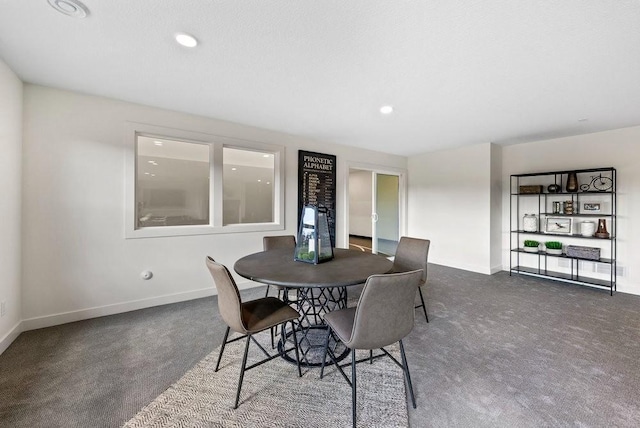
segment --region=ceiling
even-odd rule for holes
[[[252,125],[319,140],[405,155],[481,143],[511,144],[640,125],[640,0],[464,0],[188,0],[82,0],[90,12],[84,20],[67,16],[51,8],[47,0],[0,0],[0,57],[23,81]],[[196,48],[184,48],[173,40],[176,32],[190,33],[201,42]],[[382,116],[379,110],[382,105],[393,105],[394,113]]]

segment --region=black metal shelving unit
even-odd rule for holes
[[[616,230],[617,226],[616,215],[616,169],[612,167],[519,174],[510,175],[510,274],[524,274],[603,289],[608,289],[611,296],[616,289]],[[535,252],[525,251],[523,247],[524,240],[529,239],[541,241],[560,240],[564,238],[570,240],[573,244],[600,248],[601,257],[597,260],[555,254],[550,254],[543,250]],[[609,238],[601,238],[593,236],[584,236],[577,230],[577,223],[579,219],[590,220],[606,219]],[[571,219],[572,230],[568,233],[549,233],[544,230],[547,218],[566,218]],[[537,214],[537,232],[524,231],[524,214]],[[573,213],[553,212],[553,202],[570,202],[574,208]],[[565,191],[569,174],[576,174],[578,185],[578,191]],[[520,193],[521,186],[541,186],[541,193]],[[599,212],[584,212],[584,203],[600,206]],[[596,181],[608,185],[612,186],[606,190],[599,190],[593,187]],[[551,183],[559,186],[560,191],[550,193],[547,189]],[[562,266],[562,262],[569,262],[568,266]],[[604,176],[610,180],[599,179]]]

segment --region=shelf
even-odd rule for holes
[[[557,255],[559,254],[549,254],[545,251],[531,252],[526,251],[522,248],[517,248],[510,251],[525,254],[539,255],[558,258],[562,258],[566,259],[584,261],[598,263],[608,264],[612,264],[613,260],[609,258],[601,258],[598,260],[588,259],[584,258],[572,257],[568,256],[565,254]]]
[[[614,288],[615,284],[608,280],[602,280],[594,278],[574,275],[542,269],[520,266],[516,266],[510,270],[514,273],[523,273],[541,277],[542,278],[547,278],[581,284],[593,285],[610,289]]]
[[[535,173],[513,174],[512,177],[528,177],[539,176],[560,175],[574,173],[578,174],[583,173],[603,172],[612,171],[616,169],[613,167],[604,167],[600,168],[595,168],[574,170],[554,171],[541,172]]]
[[[552,193],[548,192],[536,193],[511,193],[511,196],[553,196],[555,195],[560,196],[589,194],[590,195],[609,195],[613,193],[613,191],[580,191],[578,192],[556,192]]]
[[[540,214],[541,216],[554,217],[615,217],[615,215],[608,213],[610,214],[600,213],[576,213],[572,214],[554,213],[547,213],[541,212]]]
[[[615,238],[612,236],[609,238],[600,238],[593,236],[584,236],[580,234],[571,234],[557,233],[535,232],[530,232],[522,230],[512,230],[511,233],[528,234],[532,235],[545,236],[565,237],[570,238],[589,239],[593,239],[603,241],[610,241]]]
[[[516,174],[510,175],[510,272],[609,289],[611,296],[616,288],[617,227],[617,199],[616,195],[617,171],[612,167]],[[598,248],[602,254],[606,254],[609,258],[602,257],[596,260],[559,254],[547,254],[543,241],[579,242]],[[599,224],[606,221],[609,225],[610,237],[583,236],[580,232],[585,222]],[[602,275],[585,272],[598,278],[583,277],[580,262],[591,262],[586,268],[610,266],[610,274]],[[574,213],[552,213],[546,211],[553,209],[558,210],[558,204],[569,200],[573,203]],[[523,242],[527,240],[542,241],[541,250],[536,252],[524,251]],[[571,260],[566,265],[571,267],[570,273],[564,273],[569,270],[557,266],[547,258]],[[573,184],[574,174],[577,179],[576,191],[570,192],[566,190],[566,185],[570,180]],[[601,211],[584,210],[583,206],[594,203]],[[553,184],[559,192],[548,192],[548,187]],[[554,269],[564,272],[558,272],[546,269],[548,263]],[[526,225],[529,230],[537,228],[536,232],[521,230]],[[550,226],[557,221],[563,228]],[[539,193],[522,193],[527,190],[539,191]],[[531,213],[535,214],[535,224],[530,217]],[[556,232],[547,233],[547,226]],[[596,185],[607,190],[597,190]],[[574,233],[558,233],[563,230]],[[529,253],[530,257],[520,255]],[[563,224],[572,224],[571,228]],[[522,260],[526,266],[520,266]]]

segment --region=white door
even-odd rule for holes
[[[372,171],[372,209],[371,221],[372,229],[372,253],[390,256],[395,255],[400,235],[400,178],[398,175],[379,173]]]

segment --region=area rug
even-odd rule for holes
[[[324,379],[319,378],[319,368],[303,368],[303,377],[298,377],[296,366],[278,357],[245,373],[238,410],[233,408],[245,340],[227,344],[218,373],[214,371],[219,350],[215,350],[124,425],[125,428],[152,427],[306,427],[342,427],[351,426],[351,389],[334,366],[326,366]],[[402,370],[388,358],[384,357],[357,365],[357,426],[362,427],[408,427],[407,403]],[[250,348],[248,366],[264,356],[253,342]],[[400,358],[397,347],[388,349],[396,358]],[[366,357],[369,352],[364,352],[356,358]],[[269,339],[268,333],[259,334]],[[350,374],[350,367],[345,371]]]

